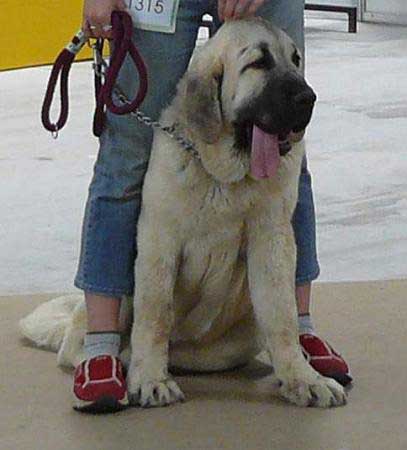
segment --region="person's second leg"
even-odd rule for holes
[[[311,176],[307,168],[306,160],[304,159],[299,181],[299,198],[293,220],[293,225],[297,246],[296,300],[299,313],[309,314],[311,299],[311,282],[319,276],[319,269],[316,250],[315,215],[311,183]],[[267,2],[258,10],[256,14],[271,22],[283,30],[292,38],[303,54],[305,50],[304,37],[304,0],[293,0],[289,2],[282,0],[275,0]],[[215,10],[214,15],[216,25],[221,26]]]
[[[316,250],[316,238],[315,215],[311,181],[311,176],[304,165],[300,175],[299,196],[293,219],[293,226],[295,233],[297,249],[296,295],[298,315],[299,339],[305,356],[315,370],[325,376],[333,378],[344,386],[352,382],[349,367],[342,356],[338,353],[323,339],[315,331],[311,314],[311,298],[312,281],[317,278],[319,271]]]
[[[312,282],[319,276],[320,269],[317,258],[315,216],[311,176],[307,168],[307,162],[304,158],[299,181],[299,197],[293,219],[293,226],[297,247],[296,296],[300,341],[306,355],[315,369],[325,375],[333,377],[343,384],[349,383],[352,379],[349,374],[349,369],[345,361],[325,342],[315,334],[310,314]],[[266,3],[258,10],[257,14],[284,30],[294,41],[304,55],[304,0],[293,0],[289,2],[285,0],[274,0]]]
[[[311,301],[311,284],[318,276],[320,271],[317,258],[316,243],[315,220],[315,215],[311,180],[311,176],[307,168],[306,160],[304,160],[300,176],[299,189],[299,198],[293,220],[293,225],[297,246],[296,300],[299,314],[309,314]],[[275,0],[265,4],[259,11],[259,15],[272,22],[283,30],[289,35],[304,54],[305,50],[304,35],[304,0],[295,0],[288,2],[281,0]]]

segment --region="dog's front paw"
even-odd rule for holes
[[[289,376],[279,377],[280,381],[279,395],[291,402],[299,406],[320,407],[325,408],[345,405],[347,401],[346,394],[342,386],[332,379],[324,377],[320,375],[310,367],[303,371],[299,371],[289,374]]]
[[[128,383],[128,390],[129,400],[131,405],[139,405],[142,407],[155,407],[166,406],[176,402],[185,400],[185,396],[174,380],[169,378],[163,380],[143,381],[132,383]]]

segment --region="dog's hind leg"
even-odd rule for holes
[[[57,362],[59,366],[70,367],[76,367],[81,361],[85,359],[85,355],[83,349],[83,343],[87,328],[87,322],[86,305],[84,300],[81,300],[76,306],[73,312],[70,323],[66,329],[62,343],[57,356]]]
[[[32,312],[24,318],[20,320],[19,325],[20,331],[23,336],[28,339],[37,346],[54,352],[58,352],[64,337],[66,330],[70,323],[74,309],[81,301],[81,297],[76,294],[61,296],[40,305]]]
[[[173,370],[204,372],[229,370],[248,363],[253,358],[261,351],[261,347],[258,341],[255,321],[252,312],[236,324],[219,339],[208,343],[192,342],[181,342],[175,343],[170,346],[170,366]]]

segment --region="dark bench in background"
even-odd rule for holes
[[[351,33],[357,33],[357,6],[351,7],[350,5],[349,7],[336,5],[325,5],[310,3],[305,3],[305,10],[320,11],[333,12],[344,13],[348,14],[348,31]],[[209,36],[212,36],[214,31],[213,22],[209,20],[204,19],[200,25],[209,29]]]
[[[323,5],[311,3],[305,3],[305,10],[320,11],[335,12],[348,14],[348,31],[351,33],[357,33],[357,6],[352,7],[329,5]]]

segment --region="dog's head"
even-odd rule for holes
[[[294,141],[310,122],[316,96],[303,77],[303,58],[299,49],[286,33],[261,19],[253,19],[228,22],[221,27],[214,37],[195,53],[188,71],[186,88],[188,121],[199,134],[200,139],[208,144],[215,144],[225,131],[234,134],[237,148],[250,152],[253,130],[256,129],[263,133],[275,136],[282,140],[290,136]]]

